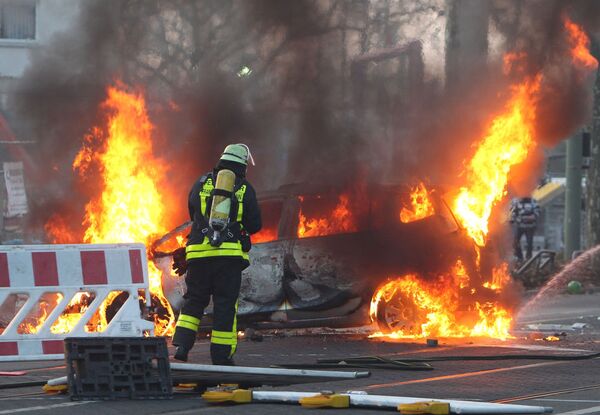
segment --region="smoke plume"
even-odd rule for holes
[[[118,81],[146,95],[160,153],[170,167],[172,193],[181,195],[175,216],[183,222],[188,188],[197,177],[211,169],[227,142],[248,142],[259,165],[248,173],[259,190],[274,189],[284,184],[315,182],[353,189],[358,182],[413,182],[417,177],[452,186],[460,181],[461,164],[490,122],[490,115],[502,108],[506,96],[502,94],[513,79],[502,74],[500,57],[492,55],[457,62],[457,70],[468,70],[471,77],[458,88],[441,74],[423,76],[423,61],[419,49],[401,48],[413,41],[385,22],[397,14],[408,27],[411,20],[431,16],[431,24],[443,27],[443,18],[449,19],[441,1],[427,0],[419,7],[392,6],[385,2],[359,4],[312,0],[288,2],[269,0],[172,2],[127,0],[116,3],[97,0],[82,3],[79,19],[69,32],[57,36],[47,47],[37,48],[11,103],[29,134],[40,142],[36,155],[38,167],[36,225],[46,221],[50,213],[81,211],[89,196],[74,177],[70,166],[84,135],[106,118],[100,108],[108,86]],[[484,9],[502,40],[502,52],[525,53],[523,69],[515,77],[531,76],[542,71],[546,76],[540,99],[536,138],[544,145],[554,145],[588,121],[591,106],[590,87],[571,62],[564,26],[566,14],[589,33],[598,29],[598,3],[593,1],[519,1],[486,1]],[[480,40],[471,52],[466,44],[462,55],[482,53]],[[389,61],[377,57],[391,52]]]

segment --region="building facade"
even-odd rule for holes
[[[9,98],[29,65],[32,50],[43,46],[52,40],[54,34],[68,29],[75,21],[80,3],[76,0],[0,0],[0,209],[0,242],[15,242],[23,239],[23,215],[27,213],[26,189],[28,185],[28,178],[23,173],[22,165],[32,164],[27,148],[36,144],[26,137],[22,137],[17,133],[19,120],[14,117]],[[21,207],[16,210],[12,208],[17,204]]]
[[[68,29],[77,16],[79,4],[78,0],[0,0],[0,108],[7,111],[11,111],[7,106],[7,97],[16,81],[20,78],[29,64],[30,50],[41,46],[50,41],[55,33]]]

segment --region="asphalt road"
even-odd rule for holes
[[[238,366],[268,366],[273,364],[314,363],[317,358],[332,357],[338,358],[372,355],[389,357],[472,356],[491,356],[513,354],[578,354],[600,351],[600,294],[587,294],[579,296],[566,296],[550,301],[542,308],[521,313],[516,328],[516,338],[505,342],[470,339],[457,341],[441,340],[438,348],[427,347],[423,342],[394,342],[366,338],[363,331],[310,330],[292,335],[288,332],[270,333],[261,342],[241,341],[237,358]],[[374,394],[498,402],[553,407],[556,414],[578,415],[600,413],[600,359],[572,361],[517,360],[448,361],[431,363],[434,371],[416,371],[373,369],[370,378],[262,389],[273,390],[313,391],[330,390],[338,391],[361,390]],[[71,402],[67,395],[52,396],[42,393],[39,387],[24,387],[16,389],[0,389],[0,415],[13,413],[58,415],[76,413],[111,415],[132,413],[155,414],[190,414],[205,413],[242,414],[319,413],[331,413],[333,410],[309,410],[295,405],[253,404],[234,406],[211,406],[202,401],[196,393],[177,391],[173,400],[80,402]],[[54,378],[65,374],[62,361],[45,362],[0,363],[0,371],[27,370],[27,375],[16,377],[0,377],[0,388],[10,383]],[[540,336],[527,327],[533,325],[561,325],[566,335],[559,343],[533,339]],[[191,358],[192,363],[208,363],[208,342],[199,340]],[[351,409],[356,414],[382,414],[381,410]],[[576,322],[587,324],[583,329],[569,329]],[[555,334],[544,330],[542,335]]]

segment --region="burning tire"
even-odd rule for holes
[[[379,298],[379,302],[375,297],[373,300],[372,309],[375,313],[374,319],[382,333],[386,334],[395,333],[400,333],[407,336],[419,335],[421,332],[421,325],[427,322],[426,314],[425,310],[419,308],[413,300],[398,290],[393,292],[391,296],[387,298],[383,296]],[[373,306],[376,306],[374,311]]]

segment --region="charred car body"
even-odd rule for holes
[[[251,265],[243,273],[238,312],[238,324],[240,328],[251,326],[261,328],[325,326],[335,327],[352,326],[366,323],[368,305],[376,288],[388,279],[408,272],[433,273],[447,269],[453,260],[471,247],[454,221],[451,213],[440,197],[434,199],[438,213],[410,223],[402,223],[399,218],[400,210],[409,204],[409,189],[405,186],[368,185],[359,192],[344,192],[331,188],[290,185],[273,192],[258,194],[263,218],[263,230],[253,237],[253,246],[250,252]],[[185,289],[184,280],[171,273],[171,251],[181,244],[192,223],[185,223],[156,242],[153,249],[154,261],[163,272],[163,288],[174,309],[178,309]],[[210,327],[210,307],[202,323],[202,327]]]

